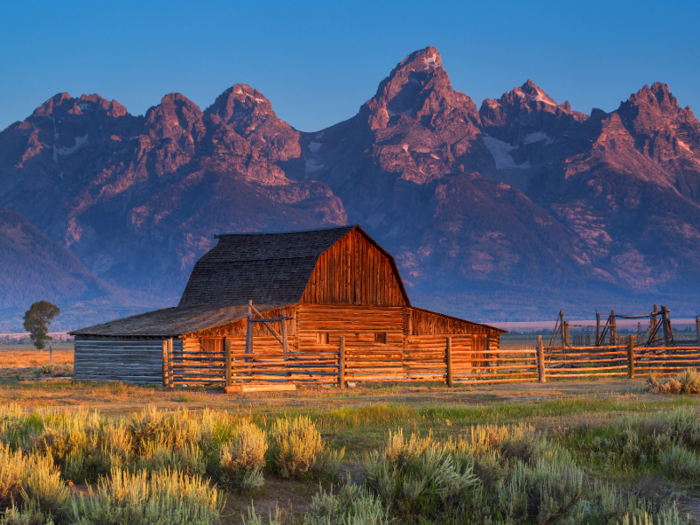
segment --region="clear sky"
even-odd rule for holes
[[[0,129],[31,114],[32,110],[57,93],[65,91],[74,96],[92,92],[120,102],[133,114],[142,114],[169,92],[180,92],[204,109],[223,91],[235,83],[248,83],[270,99],[279,117],[305,132],[318,130],[353,116],[393,67],[412,51],[431,45],[437,46],[455,89],[465,92],[479,105],[484,98],[494,98],[531,78],[559,103],[569,99],[574,109],[588,113],[595,106],[610,112],[646,83],[667,82],[680,103],[700,114],[700,9],[698,2],[622,1],[427,1],[266,1],[141,1],[119,0],[63,1],[1,0],[0,9]]]

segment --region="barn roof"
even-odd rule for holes
[[[368,236],[358,225],[296,232],[226,234],[217,236],[219,243],[198,260],[194,268],[178,306],[247,304],[250,299],[255,304],[292,304],[300,302],[319,257],[353,229],[358,230],[389,259],[407,305],[410,303],[393,257]]]
[[[161,337],[174,337],[216,326],[227,324],[247,317],[247,305],[224,306],[200,305],[193,306],[181,306],[163,309],[132,316],[70,332],[73,335],[88,336],[92,335],[107,336],[138,336]],[[287,306],[278,304],[271,305],[261,304],[255,304],[256,308],[262,313],[272,309]]]

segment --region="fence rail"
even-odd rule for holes
[[[652,373],[662,376],[673,375],[684,369],[700,367],[700,346],[666,347],[635,347],[633,337],[625,345],[543,348],[541,337],[537,349],[503,349],[478,351],[452,350],[450,337],[446,337],[444,347],[427,349],[390,347],[346,348],[342,337],[337,351],[307,351],[234,353],[227,347],[224,351],[208,352],[186,347],[173,351],[172,343],[163,342],[163,382],[164,386],[205,384],[238,385],[283,383],[329,385],[336,384],[342,388],[352,382],[395,383],[443,382],[451,386],[455,384],[484,384],[526,382],[544,382],[548,379],[564,379],[606,377],[632,377]]]

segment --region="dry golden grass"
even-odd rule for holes
[[[17,346],[0,346],[0,369],[36,368],[50,363],[48,347],[41,351],[38,350],[32,346],[19,345]],[[59,365],[73,365],[74,357],[73,345],[61,345],[53,347],[53,356],[54,364]]]

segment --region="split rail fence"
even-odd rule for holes
[[[700,347],[635,347],[633,337],[624,345],[551,348],[544,348],[541,341],[536,349],[504,349],[469,352],[452,350],[451,338],[447,337],[444,347],[430,349],[373,347],[369,348],[346,348],[342,337],[338,349],[321,352],[267,352],[237,353],[225,344],[223,352],[208,352],[186,346],[173,351],[172,340],[163,342],[163,382],[164,386],[207,384],[226,386],[272,384],[336,384],[342,388],[355,382],[392,383],[443,382],[450,386],[458,384],[482,384],[528,382],[544,382],[548,379],[564,379],[606,377],[632,377],[654,373],[660,376],[673,375],[684,369],[700,367]]]

